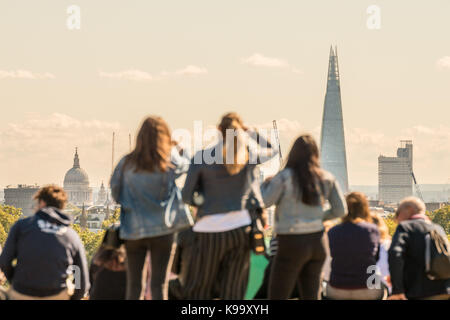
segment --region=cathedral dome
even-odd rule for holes
[[[89,180],[88,175],[85,170],[83,170],[80,166],[78,154],[76,149],[73,167],[66,172],[64,179],[64,187],[66,188],[71,185],[82,185],[89,186]]]

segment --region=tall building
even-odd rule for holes
[[[346,154],[343,118],[340,85],[340,79],[338,63],[337,49],[330,48],[330,52],[326,92],[324,106],[321,133],[321,164],[324,169],[332,173],[336,178],[344,192],[349,191]]]
[[[4,189],[5,205],[9,205],[17,208],[21,208],[24,215],[28,216],[32,215],[35,211],[35,203],[33,199],[33,195],[39,190],[39,187],[35,185],[32,186],[19,184],[19,185],[13,187],[9,186]]]
[[[76,147],[75,153],[73,167],[67,171],[64,180],[64,188],[68,195],[68,202],[69,202],[76,206],[91,205],[93,201],[93,194],[92,190],[89,185],[89,180],[88,175],[85,170],[80,167],[80,161]]]
[[[413,195],[413,182],[412,178],[413,158],[413,145],[411,140],[402,140],[400,148],[397,149],[397,157],[378,156],[378,178],[379,200],[384,201],[386,203],[398,203],[402,198]]]

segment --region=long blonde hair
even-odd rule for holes
[[[247,130],[240,116],[237,113],[231,112],[226,114],[222,117],[221,121],[218,127],[222,135],[223,141],[223,147],[222,152],[224,161],[224,165],[227,171],[230,175],[234,175],[239,173],[245,166],[248,161],[249,156],[247,147],[240,137],[242,132]],[[233,149],[231,150],[231,146],[227,145],[226,141],[227,139],[227,130],[233,130]],[[231,163],[227,160],[227,156],[231,151],[233,154],[233,159]]]

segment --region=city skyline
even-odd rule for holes
[[[278,123],[283,153],[287,152],[296,135],[305,131],[310,132],[319,140],[329,45],[336,44],[339,50],[342,96],[344,106],[348,172],[350,185],[377,185],[377,156],[392,154],[400,140],[412,140],[415,148],[414,170],[420,184],[447,184],[450,178],[450,107],[450,43],[445,41],[450,24],[445,12],[450,12],[450,2],[438,0],[430,4],[378,1],[381,12],[381,29],[371,31],[367,26],[369,2],[350,0],[347,7],[330,0],[318,4],[287,1],[282,4],[259,1],[216,3],[137,2],[131,7],[108,1],[75,1],[81,7],[81,30],[68,30],[66,24],[68,2],[55,3],[51,1],[32,2],[7,0],[0,4],[0,31],[3,49],[0,64],[0,102],[2,106],[0,121],[0,186],[54,182],[62,185],[64,173],[72,165],[74,149],[77,145],[93,187],[108,181],[111,170],[111,135],[114,130],[117,136],[116,161],[128,150],[128,134],[134,135],[143,117],[148,114],[158,114],[167,119],[172,129],[185,128],[191,131],[193,120],[203,120],[206,126],[215,126],[221,115],[230,110],[239,112],[247,123],[268,128],[274,118]]]

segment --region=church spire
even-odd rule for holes
[[[73,167],[76,168],[80,168],[80,163],[78,154],[77,149],[78,149],[76,146],[75,150],[74,163]]]

